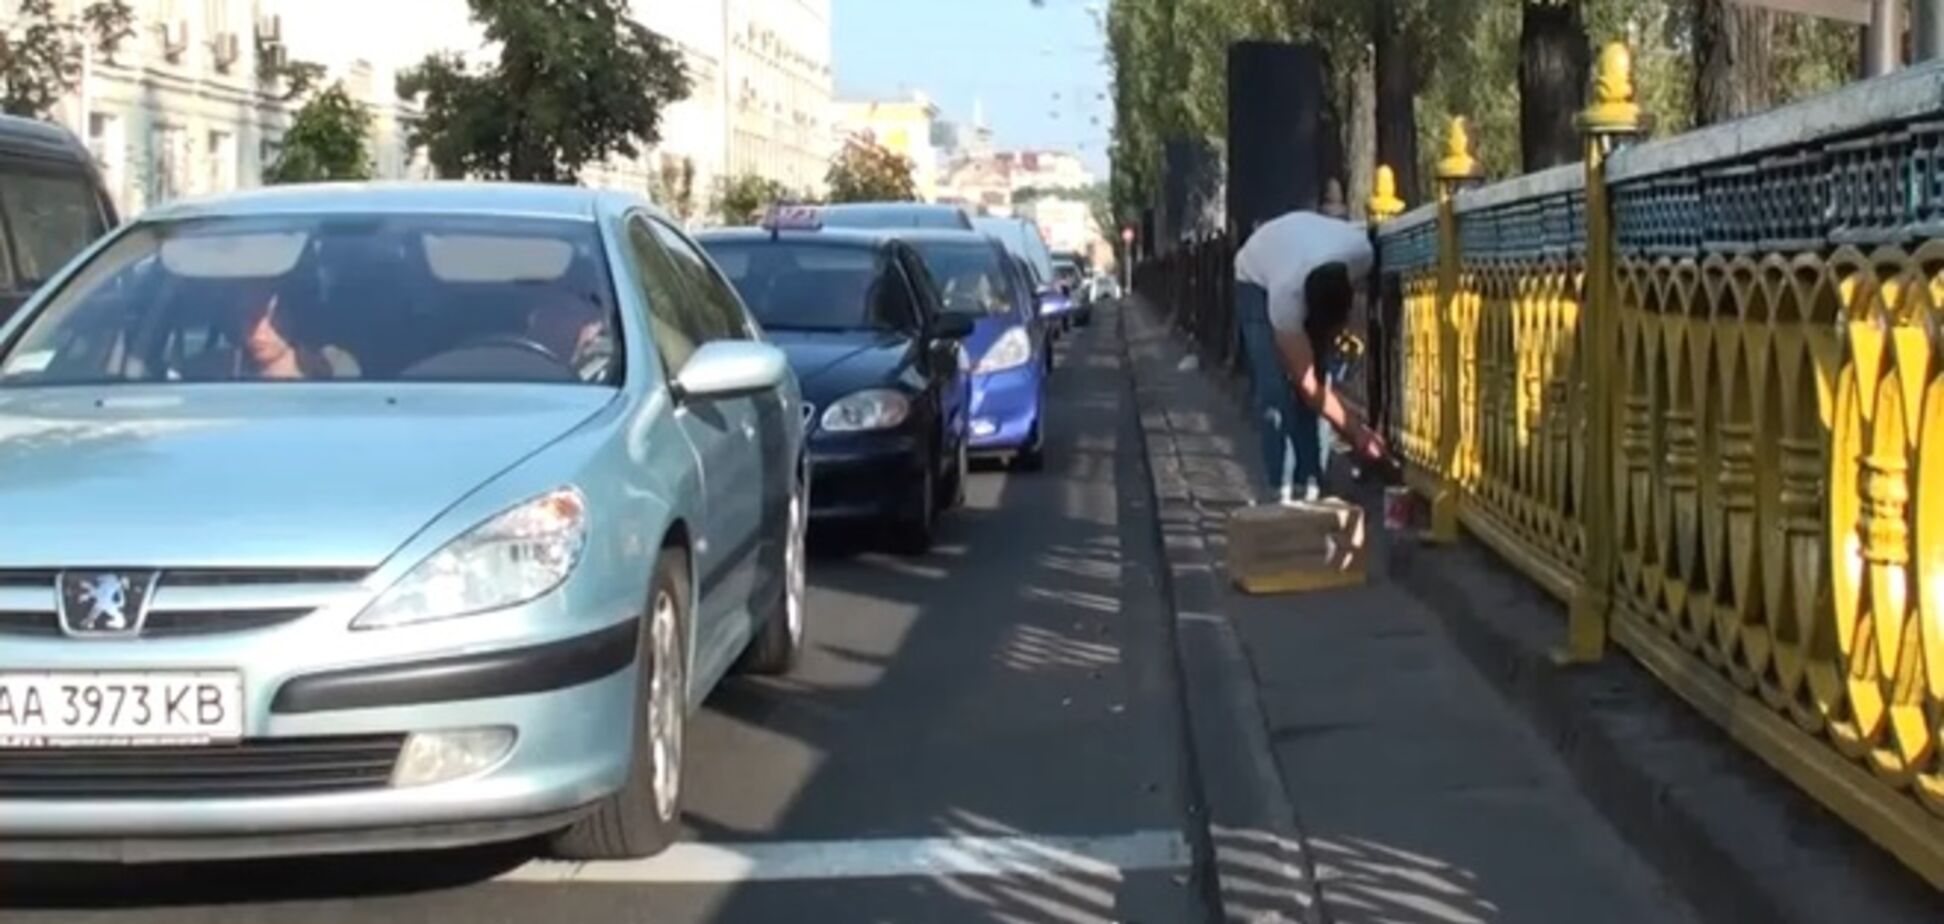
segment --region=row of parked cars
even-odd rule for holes
[[[1051,276],[1050,259],[1030,222],[988,219],[983,230],[955,206],[916,204],[778,207],[758,227],[705,232],[698,240],[732,282],[770,341],[784,348],[804,394],[811,429],[812,515],[815,519],[881,521],[902,550],[922,553],[933,543],[938,515],[961,501],[972,459],[994,456],[1026,471],[1042,467],[1047,446],[1046,390],[1054,365],[1054,339],[1074,313],[1068,292]]]
[[[726,674],[787,672],[805,645],[806,533],[812,517],[887,517],[903,548],[921,550],[964,487],[969,457],[990,451],[1029,469],[1044,460],[1052,317],[1034,300],[1051,282],[1018,228],[849,227],[867,212],[779,210],[764,227],[692,236],[645,200],[624,193],[508,184],[294,186],[163,206],[119,224],[81,147],[55,128],[0,121],[0,261],[22,300],[0,331],[0,739],[0,860],[139,861],[370,851],[540,838],[563,858],[652,855],[678,835],[688,717]]]

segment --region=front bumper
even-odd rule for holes
[[[31,794],[4,789],[7,773],[45,773],[48,751],[0,751],[0,860],[161,861],[444,847],[517,839],[562,827],[624,783],[633,739],[616,731],[632,727],[637,682],[635,616],[592,630],[586,621],[565,619],[565,602],[555,598],[508,611],[440,624],[353,634],[370,648],[394,649],[388,656],[331,657],[345,651],[343,622],[329,609],[279,629],[196,640],[77,645],[58,640],[8,639],[3,667],[8,670],[180,670],[225,665],[240,668],[244,678],[244,740],[237,748],[402,740],[408,734],[488,727],[512,728],[515,741],[498,763],[470,777],[398,788],[385,777],[329,782],[313,775],[279,778],[289,791],[263,785],[261,774],[208,777],[212,782],[179,792],[115,795],[92,778],[62,777],[53,788]],[[229,748],[219,745],[168,758],[175,769],[204,771]],[[137,748],[102,754],[117,761],[143,761],[158,753]]]
[[[1036,356],[1035,361],[1014,369],[974,377],[971,426],[971,449],[976,453],[1005,453],[1027,448],[1035,439],[1041,418],[1044,387],[1043,365]]]
[[[811,442],[811,516],[813,520],[893,519],[907,513],[913,492],[922,482],[926,466],[933,464],[921,440],[908,434],[871,434],[813,435]]]

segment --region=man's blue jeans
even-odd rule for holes
[[[1284,369],[1268,316],[1267,291],[1258,285],[1237,282],[1235,292],[1238,326],[1251,380],[1252,403],[1255,411],[1264,474],[1268,495],[1283,493],[1301,497],[1320,485],[1327,457],[1326,448],[1333,444],[1332,428],[1299,398]],[[1332,377],[1331,363],[1326,357],[1330,344],[1318,344],[1318,374],[1327,380]]]

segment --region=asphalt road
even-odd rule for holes
[[[0,920],[13,924],[248,922],[636,922],[663,924],[770,922],[1191,922],[1205,919],[1189,845],[1183,733],[1133,412],[1109,316],[1069,338],[1056,379],[1048,468],[1039,474],[986,471],[975,476],[967,508],[948,517],[936,552],[909,560],[869,550],[869,536],[820,533],[813,541],[810,650],[796,675],[776,681],[732,680],[714,696],[692,731],[687,775],[687,842],[645,863],[579,866],[535,862],[531,845],[426,855],[139,868],[0,867]]]

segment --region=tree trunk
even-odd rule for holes
[[[1562,2],[1527,0],[1523,7],[1519,65],[1521,148],[1523,170],[1530,172],[1581,159],[1582,141],[1575,120],[1583,107],[1590,75],[1591,53],[1577,0]]]
[[[1694,33],[1695,64],[1694,119],[1696,126],[1718,123],[1763,110],[1772,104],[1771,79],[1772,56],[1770,46],[1775,34],[1773,12],[1723,0],[1695,0]]]
[[[1349,123],[1346,132],[1347,213],[1354,220],[1364,220],[1368,201],[1371,194],[1376,163],[1375,83],[1374,62],[1370,55],[1361,55],[1353,72],[1352,94]]]
[[[1391,168],[1396,178],[1398,193],[1409,205],[1418,205],[1427,198],[1418,176],[1418,133],[1415,104],[1420,71],[1395,7],[1396,0],[1375,0],[1373,25],[1375,81],[1376,161]]]

